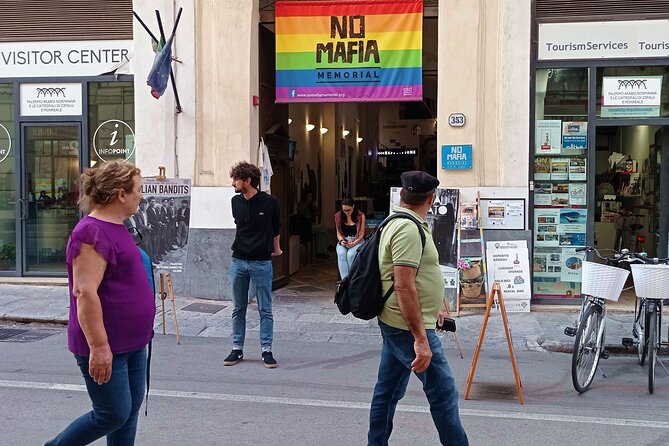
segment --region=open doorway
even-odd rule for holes
[[[629,126],[598,126],[596,130],[595,192],[595,246],[601,250],[619,250],[624,248],[637,252],[647,252],[650,257],[660,256],[660,192],[661,138],[663,127],[646,125],[631,125]]]

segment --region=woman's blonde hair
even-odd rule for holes
[[[125,161],[112,161],[99,164],[84,171],[80,178],[80,198],[78,203],[81,210],[86,213],[92,211],[94,207],[110,204],[116,197],[118,191],[123,190],[126,192],[131,192],[134,185],[134,177],[141,174],[140,169]]]

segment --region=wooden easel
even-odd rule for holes
[[[467,386],[464,398],[466,400],[468,399],[470,390],[474,377],[477,364],[489,318],[494,301],[497,299],[504,324],[505,331],[509,352],[514,374],[516,386],[520,403],[524,404],[521,381],[516,362],[509,330],[507,317],[499,282],[494,282],[491,292],[486,304],[486,310],[479,338],[473,359],[472,364],[467,381]]]
[[[165,327],[166,323],[165,310],[165,300],[169,294],[172,305],[173,315],[175,327],[177,343],[180,344],[180,338],[179,327],[177,319],[177,311],[175,303],[175,299],[173,289],[173,285],[171,275],[170,273],[160,273],[160,286],[161,290],[160,295],[162,303],[162,320],[163,334],[166,334],[166,330]],[[166,293],[165,286],[165,282],[167,282],[167,291]]]

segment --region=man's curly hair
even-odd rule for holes
[[[245,161],[241,161],[233,166],[230,170],[230,177],[234,180],[240,180],[245,181],[250,178],[251,180],[250,184],[253,188],[258,189],[261,175],[260,169],[256,166],[252,164]]]

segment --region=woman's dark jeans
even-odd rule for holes
[[[147,352],[145,347],[137,351],[113,356],[111,380],[104,385],[99,385],[89,376],[89,357],[74,355],[84,377],[89,396],[93,406],[93,410],[72,422],[65,430],[52,440],[47,442],[45,446],[72,446],[87,445],[102,437],[107,435],[107,446],[134,446],[138,415],[144,395],[146,380]]]

